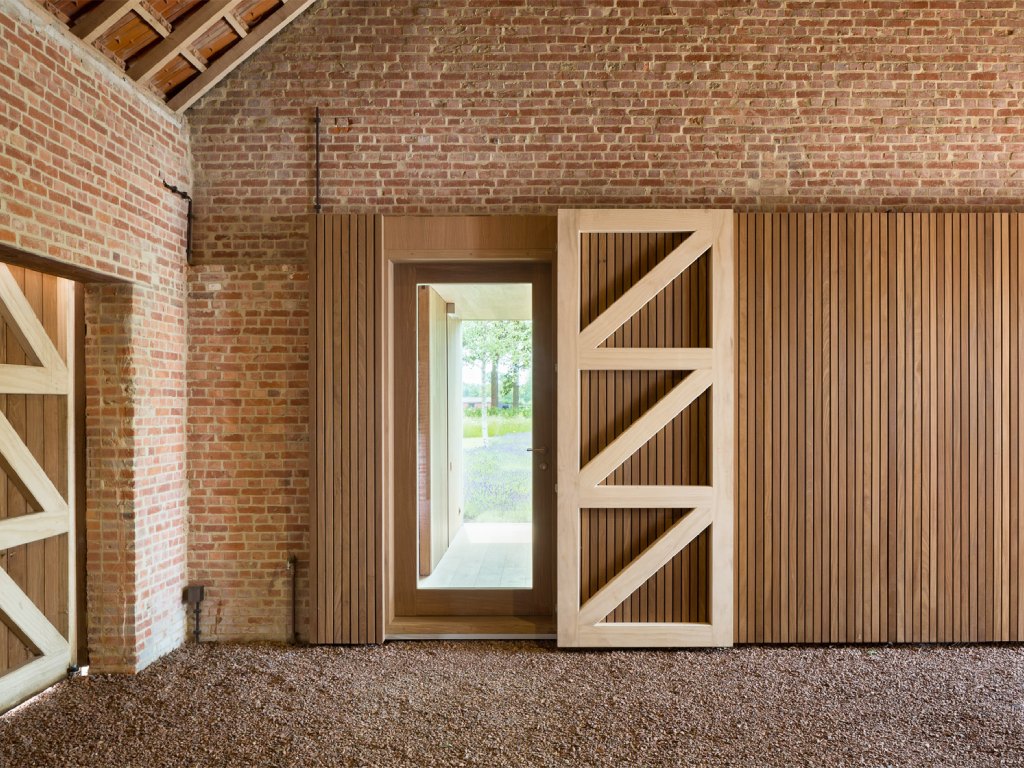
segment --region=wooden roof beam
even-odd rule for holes
[[[140,0],[107,0],[76,20],[70,30],[86,43],[93,43],[112,27],[128,13],[136,9],[139,4]]]
[[[128,75],[137,82],[144,82],[152,77],[190,45],[212,25],[222,19],[225,15],[239,0],[209,0],[200,6],[180,24],[176,26],[166,38],[128,67]]]
[[[261,23],[250,29],[248,35],[231,47],[222,55],[210,64],[207,70],[193,79],[173,97],[168,100],[168,106],[173,110],[180,112],[188,108],[235,68],[247,59],[272,37],[312,4],[316,0],[291,0],[279,8]]]

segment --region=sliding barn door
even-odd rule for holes
[[[62,678],[74,659],[75,619],[73,504],[72,366],[64,360],[73,361],[73,284],[65,280],[0,264],[0,457],[0,622],[0,713]]]
[[[733,636],[733,471],[734,451],[733,228],[730,210],[567,210],[559,212],[558,295],[558,641],[564,647],[621,646],[729,646]]]

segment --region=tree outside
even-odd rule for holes
[[[479,398],[482,406],[486,400],[487,408],[481,408],[479,413],[481,433],[485,442],[492,435],[488,427],[493,411],[510,409],[515,413],[528,404],[524,395],[524,378],[529,379],[529,371],[532,364],[532,321],[464,321],[462,334],[464,375],[464,396]],[[472,414],[467,414],[467,428],[472,420]],[[479,376],[479,386],[470,383]]]
[[[532,456],[527,450],[532,442],[532,321],[462,321],[464,400],[467,404],[463,420],[464,480],[464,520],[472,522],[529,522],[532,516]]]

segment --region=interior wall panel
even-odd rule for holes
[[[378,255],[380,248],[380,217],[365,213],[314,216],[310,250],[311,492],[311,636],[316,643],[339,644],[373,643],[383,641],[381,464],[383,439],[379,373],[380,345],[379,295],[381,280]]]
[[[735,640],[744,643],[790,643],[1016,641],[1024,639],[1020,481],[1024,471],[1024,411],[1019,404],[1024,347],[1023,215],[1010,213],[879,213],[741,213],[735,217],[737,334],[737,494],[735,540]],[[315,224],[312,303],[314,627],[316,642],[370,642],[382,640],[379,446],[382,435],[376,379],[379,362],[376,259],[381,226],[374,216],[323,216]],[[673,520],[677,511],[618,512],[582,516],[582,599],[587,599]],[[703,620],[707,612],[706,542],[698,539],[608,617],[608,621]],[[609,340],[606,345],[704,345],[710,308],[699,304],[707,269],[698,263]],[[582,413],[595,425],[582,449],[586,460],[671,386],[670,373],[585,372],[581,381]],[[671,246],[666,236],[592,235],[585,244],[583,322],[600,313]],[[703,482],[711,462],[688,434],[701,434],[710,409],[697,402],[611,476],[608,484]]]
[[[1020,442],[1024,418],[1019,402],[1022,349],[1021,265],[1024,217],[1006,213],[940,213],[754,214],[736,216],[737,290],[738,497],[736,527],[736,640],[753,643],[1018,641],[1024,636],[1021,584],[1020,478],[1024,468]]]

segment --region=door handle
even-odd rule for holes
[[[538,454],[545,454],[548,448],[544,447],[532,447],[525,450],[528,452],[532,452]],[[548,466],[545,461],[541,461],[538,465],[538,469],[542,471],[547,470]]]

